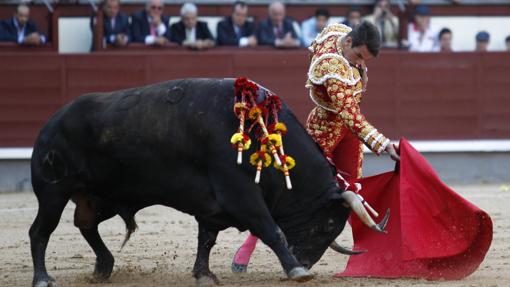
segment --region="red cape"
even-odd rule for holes
[[[375,220],[379,222],[388,207],[392,210],[387,228],[388,234],[379,234],[365,226],[356,216],[352,216],[351,221],[355,250],[368,250],[367,253],[350,257],[345,271],[334,276],[377,277],[393,278],[402,277],[424,278],[432,280],[441,279],[460,279],[474,272],[483,260],[490,246],[492,239],[492,222],[488,214],[461,197],[442,182],[423,156],[410,145],[406,140],[402,139],[400,143],[400,163],[396,171],[361,179],[362,189],[360,193],[381,215]]]

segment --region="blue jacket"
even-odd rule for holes
[[[148,20],[148,16],[147,11],[143,10],[134,13],[131,17],[131,35],[133,42],[145,43],[146,36],[150,35],[150,24]],[[169,21],[169,17],[163,15],[161,19],[167,29],[164,37],[170,40],[170,30],[168,26]]]
[[[274,46],[277,38],[274,32],[273,25],[270,19],[269,18],[259,23],[256,34],[259,45],[270,45]],[[292,38],[299,40],[296,31],[294,30],[293,23],[292,19],[286,17],[283,22],[283,30],[281,38],[283,38],[289,31],[292,35]]]
[[[112,30],[111,20],[105,15],[103,21],[103,34],[106,39],[106,43],[110,44],[114,43],[117,34],[124,34],[128,36],[129,41],[131,41],[131,33],[129,25],[129,21],[128,16],[124,14],[119,12],[114,18],[115,24]]]
[[[17,30],[18,23],[16,18],[13,17],[7,20],[0,21],[0,41],[11,42],[18,43],[18,28]],[[43,34],[39,32],[37,26],[35,22],[29,19],[25,26],[24,33],[24,37],[32,33],[37,32],[42,36],[42,41],[45,42],[46,40]]]
[[[240,29],[240,37],[235,33],[233,21],[230,15],[223,20],[218,23],[217,28],[217,44],[224,46],[238,46],[239,44],[240,38],[253,36],[255,33],[255,27],[254,23],[250,21],[246,21],[244,25]]]

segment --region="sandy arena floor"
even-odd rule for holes
[[[91,279],[95,258],[94,254],[73,224],[74,204],[69,202],[58,227],[51,237],[46,256],[49,273],[56,278],[60,286],[88,286],[92,283],[96,286],[195,286],[191,273],[196,251],[197,224],[192,217],[169,208],[158,206],[145,209],[137,214],[137,220],[139,227],[123,250],[118,251],[125,234],[124,225],[118,216],[100,225],[100,233],[116,259],[114,270],[111,279],[106,283],[96,283]],[[348,258],[329,250],[312,270],[317,276],[314,280],[301,284],[281,280],[284,278],[281,267],[275,256],[267,247],[260,244],[254,255],[248,273],[240,276],[230,273],[230,264],[233,254],[246,235],[234,229],[228,229],[220,234],[211,255],[211,270],[216,273],[225,286],[363,286],[510,286],[510,192],[499,186],[491,185],[463,186],[454,188],[465,197],[490,213],[494,223],[494,239],[487,257],[475,273],[461,281],[449,281],[431,282],[423,280],[395,280],[348,278],[340,279],[331,277],[334,273],[343,270]],[[28,235],[28,231],[37,211],[37,201],[32,193],[0,194],[0,286],[30,286],[32,278],[32,265]],[[352,244],[350,231],[348,227],[337,240],[347,247]]]

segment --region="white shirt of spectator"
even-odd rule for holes
[[[157,36],[162,36],[166,33],[167,29],[165,25],[162,23],[160,23],[157,28],[156,31]],[[154,44],[156,40],[156,36],[151,35],[147,35],[145,39],[145,44],[150,45]],[[149,16],[148,18],[148,22],[151,23],[152,21],[152,20]]]
[[[114,30],[115,26],[115,17],[110,19],[111,27],[112,31]],[[115,42],[116,36],[118,35],[114,34],[111,34],[109,40],[110,38],[110,42],[113,42],[111,43]]]
[[[418,52],[433,52],[438,44],[438,33],[429,26],[423,35],[420,32],[412,22],[408,27],[408,31],[409,51]]]
[[[190,29],[185,28],[186,36],[186,41],[189,42],[196,42],[196,28],[194,27]]]
[[[249,45],[249,38],[247,37],[240,37],[239,40],[239,46],[241,47],[245,47]],[[241,33],[241,28],[239,26],[235,25],[233,25],[236,35],[240,35]]]
[[[321,31],[317,31],[316,24],[316,18],[315,16],[303,21],[301,25],[302,35],[302,43],[304,47],[309,47],[313,41],[316,37]],[[330,24],[330,20],[326,25],[326,27]]]

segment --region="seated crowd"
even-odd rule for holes
[[[286,8],[283,2],[275,1],[268,6],[268,17],[256,23],[250,20],[248,6],[245,2],[237,1],[233,4],[231,14],[220,21],[216,27],[216,38],[212,34],[207,22],[198,21],[198,7],[189,1],[181,6],[179,22],[171,24],[170,17],[164,14],[164,0],[147,0],[144,9],[129,16],[120,11],[120,0],[103,0],[103,27],[104,43],[113,46],[125,46],[131,43],[142,43],[146,45],[163,46],[170,44],[201,50],[217,46],[235,46],[242,47],[271,46],[279,48],[288,48],[307,47],[324,27],[331,23],[330,12],[324,8],[317,9],[315,15],[299,24],[286,14]],[[452,52],[452,31],[446,27],[437,32],[430,26],[430,9],[423,5],[416,6],[413,19],[407,28],[407,39],[399,39],[399,18],[392,13],[390,0],[377,0],[372,14],[363,17],[361,10],[355,6],[349,9],[342,23],[352,27],[364,21],[372,22],[380,30],[382,47],[387,48],[402,48],[417,52]],[[12,18],[0,22],[0,41],[7,41],[25,45],[40,45],[46,43],[46,36],[39,32],[36,25],[30,18],[30,11],[28,6],[21,4]],[[486,51],[491,35],[481,30],[476,36],[476,51]],[[510,50],[510,36],[505,39],[507,50]]]

